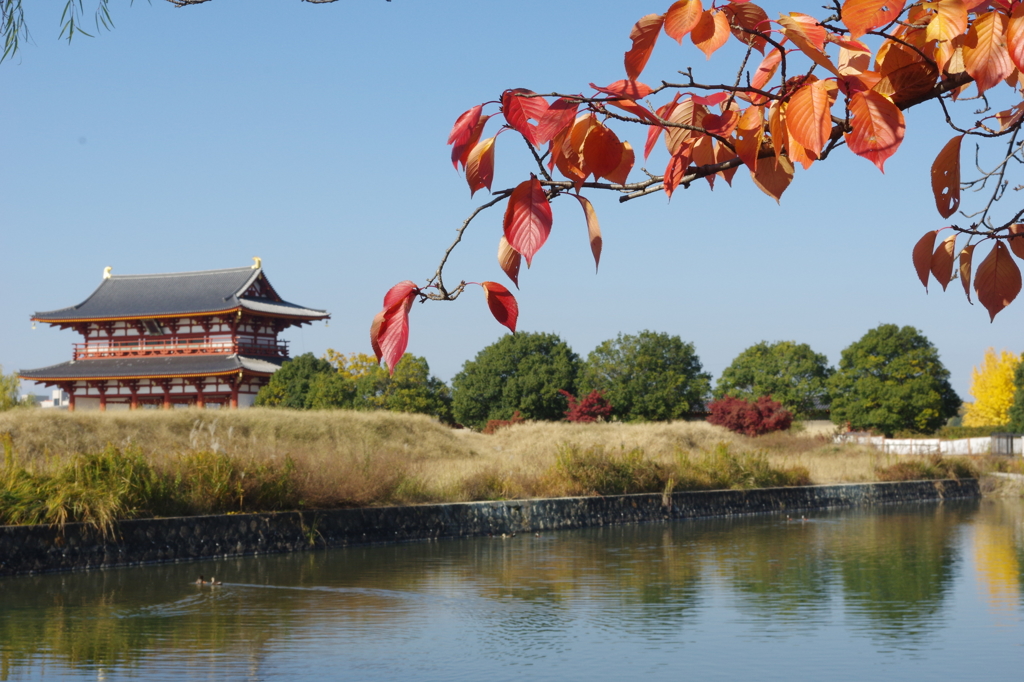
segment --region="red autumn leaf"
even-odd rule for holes
[[[603,243],[600,227],[596,213],[590,201],[578,194],[571,194],[580,202],[585,214],[588,230],[589,241],[595,262],[595,272],[599,266],[599,262]]]
[[[1012,72],[1014,67],[1007,49],[1006,40],[1007,16],[999,11],[990,11],[977,17],[969,29],[962,46],[964,65],[967,72],[975,81],[979,94],[998,84]]]
[[[534,131],[535,139],[538,146],[545,144],[550,141],[566,128],[571,125],[575,119],[577,110],[580,102],[573,102],[563,96],[550,105]]]
[[[656,14],[650,14],[640,19],[631,30],[630,37],[633,43],[631,49],[624,54],[624,64],[628,80],[636,80],[642,72],[648,61],[655,45],[663,24],[664,16]]]
[[[794,171],[793,165],[785,156],[776,158],[764,157],[758,159],[756,172],[751,173],[755,185],[778,202],[784,192],[792,182]]]
[[[531,145],[540,147],[536,134],[536,125],[529,123],[530,119],[540,123],[548,109],[546,100],[530,90],[523,89],[505,90],[502,96],[502,112],[506,120],[511,127],[522,134]]]
[[[624,100],[611,101],[606,104],[623,110],[643,120],[647,121],[655,126],[660,127],[658,117],[653,114],[643,106],[634,101],[622,99]]]
[[[850,30],[850,38],[857,39],[867,32],[888,24],[897,18],[902,12],[905,5],[905,0],[846,0],[842,6],[841,15],[844,23]]]
[[[701,19],[703,8],[700,0],[677,0],[665,14],[664,29],[667,35],[681,44],[683,37],[692,31]]]
[[[845,134],[846,141],[851,151],[871,161],[884,173],[884,162],[896,152],[903,139],[905,126],[902,112],[888,99],[873,91],[856,92],[850,99],[849,109],[853,116],[852,124],[853,132]]]
[[[1024,259],[1024,236],[1018,237],[1014,236],[1024,234],[1024,224],[1012,224],[1009,229],[1011,238],[1007,240],[1009,246],[1012,252],[1019,258]]]
[[[951,279],[952,275],[953,264],[955,259],[955,243],[957,236],[956,232],[944,240],[935,251],[931,258],[930,269],[931,273],[939,283],[945,291],[948,284]]]
[[[1004,308],[1014,300],[1020,291],[1022,283],[1020,270],[1003,241],[997,241],[991,252],[978,266],[975,277],[975,289],[979,301],[990,312],[990,322]]]
[[[913,250],[913,263],[918,276],[927,291],[929,276],[934,245],[938,230],[934,230],[927,233],[918,241]]]
[[[644,152],[644,159],[648,158],[661,133],[665,130],[663,126],[652,126],[648,128],[648,134]],[[672,100],[659,108],[655,112],[658,118],[662,120],[668,120],[678,103],[681,93],[676,92]]]
[[[464,143],[469,137],[472,131],[475,127],[481,116],[483,104],[474,107],[460,115],[453,127],[450,133],[447,144],[452,145],[458,145]]]
[[[730,34],[728,16],[722,12],[714,10],[706,10],[702,15],[699,21],[690,33],[692,43],[705,54],[707,59],[710,59],[712,54],[725,44]]]
[[[510,245],[526,259],[527,267],[531,265],[533,257],[545,242],[549,235],[552,222],[552,211],[543,188],[535,175],[531,174],[531,178],[519,184],[513,191],[509,199],[504,218],[504,234]]]
[[[692,150],[692,141],[687,141],[678,148],[675,154],[671,156],[663,177],[663,183],[665,192],[669,199],[685,175],[690,163]]]
[[[732,34],[742,43],[750,45],[756,50],[763,54],[767,41],[757,33],[767,34],[770,29],[769,19],[762,8],[752,3],[733,3],[721,6],[722,11],[727,16]]]
[[[470,153],[479,140],[490,116],[481,116],[476,125],[467,139],[459,144],[453,145],[451,157],[453,165],[457,170],[460,164],[465,168]]]
[[[602,88],[590,82],[590,87],[602,93],[615,97],[619,97],[631,100],[641,99],[647,97],[653,91],[650,87],[641,82],[633,80],[620,80]]]
[[[417,286],[412,281],[406,280],[395,285],[388,291],[384,298],[383,305],[385,310],[389,308],[398,302],[410,299],[411,296],[419,290]]]
[[[478,189],[485,188],[490,190],[493,179],[494,167],[494,147],[495,137],[491,137],[476,144],[468,156],[466,164],[466,178],[471,190],[471,197]]]
[[[973,252],[977,244],[972,244],[962,248],[959,258],[959,276],[969,303],[971,300],[970,289],[972,262]]]
[[[728,100],[730,96],[728,92],[719,92],[706,96],[692,95],[691,99],[692,99],[694,103],[709,107],[718,105]]]
[[[625,184],[635,161],[635,156],[632,147],[628,141],[623,141],[621,145],[621,155],[619,165],[610,173],[604,177],[611,182],[619,184]]]
[[[829,82],[817,80],[802,87],[791,97],[786,110],[787,127],[790,134],[799,144],[811,152],[815,160],[829,139],[832,130],[831,111],[832,101],[829,90]]]
[[[729,110],[719,114],[709,114],[705,116],[702,121],[702,127],[709,133],[723,137],[729,137],[737,125],[739,118],[739,114],[733,110]]]
[[[518,288],[518,279],[521,263],[521,255],[511,247],[504,235],[501,236],[497,255],[499,264],[502,269]]]
[[[378,360],[383,359],[392,374],[406,349],[409,335],[408,314],[411,305],[419,291],[415,284],[410,281],[404,281],[394,286],[386,295],[384,301],[384,308],[375,318],[371,326],[371,342]]]
[[[499,323],[509,328],[511,332],[515,334],[518,315],[518,305],[516,300],[506,287],[498,283],[485,281],[480,284],[484,290],[486,301],[492,314]]]
[[[958,209],[960,202],[960,151],[963,135],[959,135],[952,138],[942,149],[933,163],[931,170],[931,179],[932,189],[938,212],[944,218],[951,216]]]

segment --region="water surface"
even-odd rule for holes
[[[79,573],[0,579],[0,680],[44,679],[241,680],[347,679],[356,680],[563,680],[644,677],[659,680],[757,679],[762,680],[944,680],[985,675],[997,679],[1018,679],[1024,660],[1024,501],[983,501],[811,514],[805,521],[777,515],[677,522],[494,538],[428,542]],[[224,581],[218,588],[192,584],[199,573]]]

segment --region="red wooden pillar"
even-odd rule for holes
[[[68,412],[75,412],[75,398],[74,387],[69,387],[68,393],[69,397],[68,402]]]

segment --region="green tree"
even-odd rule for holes
[[[616,339],[605,341],[589,354],[581,376],[580,387],[582,395],[594,390],[603,390],[613,407],[613,416],[626,421],[662,421],[682,418],[696,411],[702,411],[710,395],[711,375],[702,371],[702,365],[692,343],[684,342],[678,337],[644,330],[636,335],[619,335]]]
[[[19,400],[20,380],[16,374],[4,374],[2,365],[0,365],[0,412],[22,406]]]
[[[520,332],[514,335],[507,335],[480,351],[474,359],[466,362],[462,370],[453,378],[453,415],[457,422],[476,428],[482,428],[492,419],[510,419],[517,410],[525,419],[544,420],[562,420],[566,409],[566,399],[558,392],[561,388],[575,394],[581,360],[556,334]]]
[[[431,375],[426,359],[406,353],[397,364],[393,375],[385,368],[378,365],[369,366],[352,380],[354,391],[351,405],[356,409],[385,409],[390,411],[420,413],[431,415],[447,423],[451,423],[451,391],[443,381]]]
[[[311,409],[353,409],[356,392],[356,385],[353,379],[335,371],[316,374],[310,384],[309,391],[306,397],[305,405]]]
[[[1009,412],[1009,429],[1015,433],[1024,433],[1024,362],[1020,362],[1016,367],[1013,380],[1014,384],[1014,400]]]
[[[737,356],[717,381],[714,395],[717,400],[727,395],[749,401],[755,401],[760,397],[769,395],[797,417],[805,419],[815,417],[830,401],[826,380],[835,372],[828,364],[826,356],[815,352],[806,344],[799,344],[794,341],[783,341],[771,343],[763,341],[746,349]]]
[[[831,378],[828,385],[832,398],[831,414],[833,422],[841,425],[847,423],[855,430],[872,430],[891,436],[899,431],[931,434],[957,413],[961,400],[949,383],[949,373],[940,361],[937,349],[914,327],[884,324],[870,331],[843,351],[838,370]]]
[[[280,407],[296,409],[305,409],[310,407],[308,400],[311,388],[318,375],[336,373],[330,363],[325,360],[317,358],[311,353],[307,353],[284,362],[279,370],[273,374],[268,384],[261,388],[254,402],[257,406]]]

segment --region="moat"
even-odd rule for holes
[[[660,679],[927,680],[986,675],[1014,679],[1024,654],[1024,502],[987,499],[810,513],[799,519],[777,514],[426,542],[0,579],[0,680],[350,679],[354,680],[609,679],[639,676]],[[218,586],[195,586],[199,573],[224,582]]]

